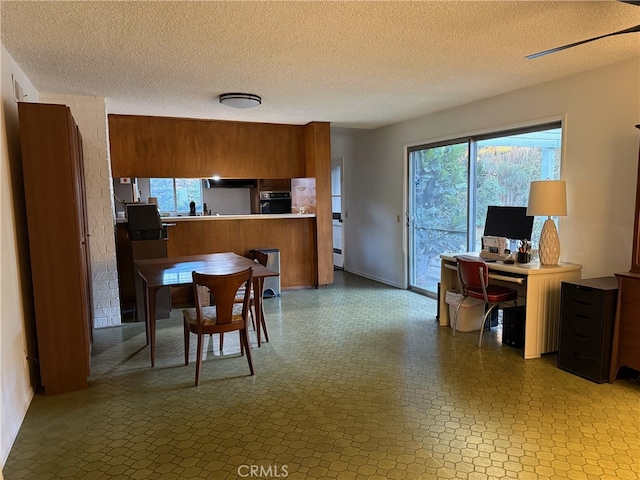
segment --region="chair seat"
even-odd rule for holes
[[[234,301],[236,303],[242,303],[244,300],[244,294],[245,290],[244,288],[240,288],[236,294]],[[254,296],[253,289],[251,289],[250,294],[250,300],[254,300]]]
[[[487,300],[491,303],[499,303],[517,300],[517,290],[498,285],[490,284],[486,286]],[[479,299],[484,301],[485,299],[482,289],[473,288],[467,287],[467,295],[472,298]]]
[[[216,306],[206,306],[202,308],[203,320],[203,325],[204,327],[216,324]],[[191,308],[182,310],[185,320],[192,325],[197,325],[197,316],[195,308]],[[235,304],[233,308],[232,317],[232,322],[242,322],[243,320],[242,314],[243,304]]]

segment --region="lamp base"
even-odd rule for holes
[[[548,218],[543,225],[539,243],[539,256],[540,264],[550,266],[557,265],[560,255],[560,243],[556,227],[554,221],[550,218]]]

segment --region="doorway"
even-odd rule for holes
[[[466,250],[467,240],[468,166],[469,151],[467,142],[456,143],[418,148],[409,151],[409,213],[408,217],[409,241],[409,288],[424,293],[434,295],[437,291],[440,274],[440,255],[444,252],[458,252]]]
[[[333,258],[334,268],[344,269],[344,241],[343,214],[344,210],[343,181],[343,158],[332,158],[331,175],[332,218],[333,242]]]

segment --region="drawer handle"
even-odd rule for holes
[[[592,304],[591,302],[579,300],[576,300],[575,302],[581,305],[585,305],[587,306]]]
[[[573,351],[570,353],[576,357],[583,360],[589,360],[589,357],[587,357],[577,352]]]
[[[578,332],[572,332],[576,337],[585,338],[590,338],[589,336]]]
[[[590,317],[585,315],[579,314],[578,315],[577,313],[573,315],[579,318],[586,319],[588,319],[586,320],[590,319]]]

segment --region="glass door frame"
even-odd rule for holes
[[[467,193],[466,215],[467,217],[467,230],[470,223],[470,207],[469,196],[471,188],[470,184],[471,180],[471,166],[470,168],[472,149],[468,146],[472,143],[470,137],[463,137],[454,139],[426,144],[421,144],[406,148],[406,180],[405,185],[406,191],[405,195],[406,207],[405,221],[406,233],[404,241],[406,248],[407,255],[406,268],[407,268],[405,278],[407,283],[406,287],[411,290],[430,297],[437,298],[437,292],[433,292],[414,284],[415,280],[415,194],[414,185],[409,182],[414,182],[415,174],[415,163],[412,159],[412,153],[423,150],[434,149],[449,146],[467,144],[467,162],[466,171]],[[467,233],[466,244],[468,250],[469,238]]]

